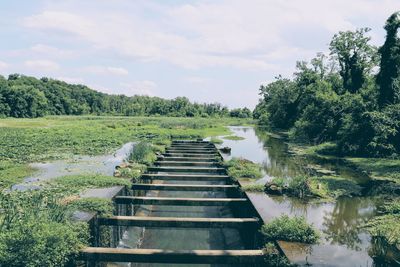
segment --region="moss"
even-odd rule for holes
[[[317,243],[320,237],[319,232],[315,229],[313,225],[308,224],[304,217],[290,217],[286,215],[281,215],[281,216],[272,220],[268,223],[262,226],[261,232],[267,242],[279,240],[286,241],[307,243],[312,244]]]
[[[223,139],[230,140],[235,140],[240,141],[238,140],[243,140],[246,138],[238,136],[231,135],[229,136],[224,136]]]
[[[258,164],[254,163],[251,161],[241,158],[234,158],[224,163],[228,170],[228,175],[235,179],[244,178],[253,178],[251,179],[261,178],[262,176],[261,166]]]

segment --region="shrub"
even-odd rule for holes
[[[278,240],[307,243],[312,244],[317,243],[320,236],[317,230],[312,225],[308,224],[304,217],[290,217],[286,215],[282,215],[279,217],[274,219],[262,227],[261,231],[266,241],[266,242]]]
[[[223,142],[224,141],[220,139],[215,137],[211,137],[210,142],[214,144],[222,144]]]
[[[32,267],[41,266],[63,266],[78,253],[81,248],[86,245],[88,238],[89,238],[87,224],[81,223],[73,223],[68,220],[69,216],[68,207],[62,204],[65,195],[57,191],[51,191],[44,189],[39,191],[35,191],[0,193],[0,210],[2,213],[0,217],[0,266],[28,266]]]
[[[156,160],[156,155],[154,154],[152,146],[148,143],[142,141],[135,145],[130,156],[130,159],[138,163],[149,165]]]
[[[293,195],[295,195],[300,198],[303,198],[307,196],[312,195],[311,184],[311,178],[305,175],[299,175],[291,178],[288,186]]]

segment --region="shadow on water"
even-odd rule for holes
[[[385,257],[373,257],[370,255],[385,255],[389,256],[394,253],[382,241],[372,240],[370,235],[361,226],[375,216],[378,208],[383,202],[376,198],[363,196],[357,197],[341,197],[334,202],[326,203],[308,202],[285,196],[272,196],[261,193],[249,193],[250,197],[261,212],[261,216],[267,221],[282,214],[303,216],[323,233],[320,244],[309,246],[305,249],[299,249],[301,256],[297,255],[293,256],[300,265],[325,266],[397,266],[392,263],[388,264]],[[290,177],[307,172],[307,165],[320,165],[325,170],[362,186],[368,184],[369,178],[345,165],[339,160],[328,160],[324,161],[296,156],[288,152],[288,147],[284,139],[261,130],[250,127],[230,127],[234,134],[246,138],[242,140],[223,140],[221,147],[227,146],[232,148],[230,156],[226,154],[225,158],[242,157],[261,164],[266,175],[260,182],[264,182],[275,176]]]

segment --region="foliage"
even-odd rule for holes
[[[379,86],[379,92],[378,103],[381,108],[385,106],[390,104],[399,103],[400,99],[400,39],[398,35],[398,31],[400,27],[400,12],[396,12],[390,16],[386,22],[385,28],[386,32],[386,38],[385,42],[381,48],[379,49],[379,53],[381,57],[380,68],[379,72],[377,76],[377,82]]]
[[[312,225],[308,224],[304,217],[290,217],[286,215],[281,215],[281,216],[272,220],[268,223],[262,226],[261,231],[267,243],[268,242],[277,240],[307,243],[312,244],[317,243],[320,237],[320,235],[316,229]]]
[[[156,155],[154,154],[152,146],[148,143],[143,141],[137,144],[133,147],[132,152],[130,155],[130,160],[132,160],[138,163],[149,165],[155,161],[156,159]]]
[[[223,142],[224,141],[220,139],[215,137],[211,137],[210,142],[214,144],[222,144]]]
[[[364,35],[371,30],[368,28],[362,28],[355,31],[350,31],[340,32],[334,35],[330,44],[330,52],[338,62],[340,67],[340,72],[343,82],[343,87],[351,93],[355,93],[361,89],[372,69],[375,65],[376,53],[376,48],[368,43],[371,38]]]
[[[254,163],[251,161],[241,158],[234,158],[224,163],[228,170],[228,175],[235,179],[244,178],[261,178],[262,176],[261,168],[259,164]]]
[[[230,135],[228,136],[224,136],[223,139],[230,140],[236,140],[236,141],[240,140],[244,140],[245,138],[240,136]]]
[[[206,103],[202,104],[190,102],[188,98],[184,97],[180,97],[170,100],[157,97],[141,96],[137,95],[130,97],[122,95],[110,95],[92,90],[86,86],[69,84],[62,81],[47,78],[43,78],[39,80],[35,78],[17,74],[10,74],[7,80],[0,75],[0,116],[24,118],[26,117],[31,118],[40,117],[44,115],[80,115],[91,114],[98,115],[102,114],[132,116],[162,116],[185,117],[224,117],[228,116],[242,118],[251,118],[251,111],[247,108],[230,110],[218,103]]]
[[[63,193],[54,189],[50,190],[45,189],[38,191],[12,192],[0,192],[0,265],[5,266],[62,266],[68,261],[73,258],[86,243],[88,239],[88,230],[86,224],[71,223],[68,219],[68,207],[62,203]]]
[[[136,182],[145,171],[146,171],[147,167],[146,165],[137,163],[129,163],[129,165],[125,167],[118,168],[118,170],[114,173],[114,177],[115,176],[126,178],[129,178],[132,182]],[[118,172],[118,175],[115,174]]]
[[[0,119],[0,160],[11,160],[11,162],[32,162],[62,158],[68,158],[71,154],[84,155],[96,155],[110,153],[125,143],[137,140],[143,140],[160,144],[168,144],[172,138],[179,138],[190,139],[229,134],[229,130],[224,126],[239,123],[246,123],[244,119],[218,118],[199,119],[193,120],[188,118],[122,117],[65,117],[60,116],[35,119]],[[161,123],[168,123],[171,128],[161,128]]]
[[[297,62],[293,79],[286,79],[278,76],[276,81],[261,86],[259,90],[262,97],[253,113],[253,117],[257,119],[260,125],[281,129],[289,131],[291,140],[316,145],[326,142],[337,143],[337,149],[331,152],[337,155],[380,157],[398,157],[400,150],[400,78],[400,39],[397,33],[400,26],[399,12],[388,18],[385,28],[387,30],[386,43],[378,50],[370,44],[369,29],[363,28],[352,31],[340,32],[334,35],[330,44],[330,59],[320,53],[309,62]],[[380,54],[380,73],[375,77],[375,72]]]
[[[274,267],[285,267],[296,266],[295,264],[291,264],[288,259],[284,256],[281,255],[279,251],[276,247],[272,242],[267,242],[264,247],[265,257],[265,261],[267,265],[267,266]]]
[[[49,183],[55,184],[71,191],[75,190],[80,191],[81,189],[92,188],[110,187],[115,186],[130,186],[130,181],[125,179],[102,175],[94,174],[86,174],[84,175],[74,175],[59,177],[53,180]]]
[[[15,184],[20,182],[34,172],[34,169],[30,167],[27,165],[16,163],[14,163],[10,161],[1,161],[0,159],[0,190],[7,188]]]
[[[247,192],[264,192],[265,188],[265,185],[263,184],[249,183],[251,184],[246,184],[241,187],[242,189],[243,190]]]
[[[103,216],[112,215],[113,211],[113,204],[111,200],[103,198],[90,197],[88,198],[80,198],[73,201],[69,203],[69,207],[74,210],[85,211],[94,212],[98,214]]]

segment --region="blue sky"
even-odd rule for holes
[[[258,100],[258,89],[260,85],[271,81],[279,74],[290,76],[297,60],[309,60],[319,52],[327,52],[329,42],[333,34],[341,30],[353,30],[360,27],[371,27],[372,42],[377,45],[382,44],[385,33],[382,28],[388,16],[400,8],[400,0],[285,0],[228,0],[192,1],[110,0],[14,1],[0,0],[0,74],[19,73],[40,77],[46,76],[74,83],[81,83],[103,92],[129,95],[142,94],[171,98],[178,96],[187,96],[190,100],[200,102],[219,102],[232,107],[254,107]]]

